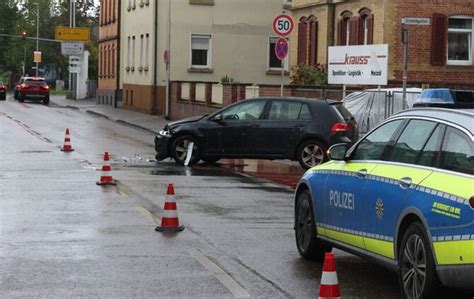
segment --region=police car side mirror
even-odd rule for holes
[[[345,143],[339,143],[341,144],[336,144],[330,147],[330,148],[328,151],[328,155],[331,160],[341,161],[345,160],[346,154],[348,149],[348,145]]]

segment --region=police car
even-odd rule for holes
[[[330,162],[309,169],[299,182],[295,195],[295,227],[297,248],[301,256],[308,259],[321,260],[324,253],[336,247],[384,264],[399,273],[401,290],[405,298],[428,298],[440,285],[474,290],[474,110],[453,110],[437,108],[420,108],[401,112],[382,123],[349,149],[345,144],[335,145],[329,149]]]

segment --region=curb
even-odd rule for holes
[[[145,127],[126,121],[119,119],[117,120],[115,120],[115,122],[128,126],[132,127],[136,129],[142,130],[153,134],[156,135],[159,133],[155,131]]]
[[[92,114],[96,116],[102,117],[106,119],[111,120],[110,117],[104,114],[97,112],[96,112],[92,110],[86,110],[87,113]]]

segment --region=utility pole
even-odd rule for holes
[[[39,49],[39,10],[39,3],[37,3],[37,18],[36,39],[36,50],[38,53]],[[39,64],[40,63],[36,62],[36,77],[40,76],[39,75]]]

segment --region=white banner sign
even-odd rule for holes
[[[61,51],[63,55],[83,55],[84,51],[84,43],[82,42],[62,42],[61,45]]]
[[[387,85],[388,73],[388,45],[367,45],[363,46],[347,46],[329,47],[328,68],[328,84],[334,84],[369,85]]]

